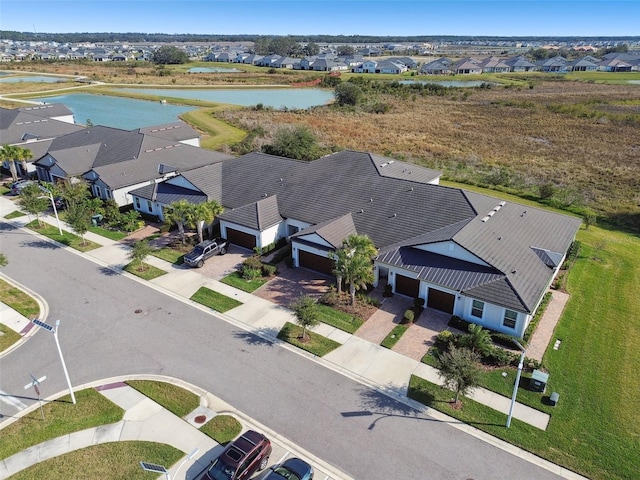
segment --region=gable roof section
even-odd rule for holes
[[[567,251],[581,223],[581,219],[509,202],[501,202],[488,196],[470,192],[464,192],[479,213],[477,217],[468,222],[452,239],[461,246],[508,276],[509,282],[518,294],[528,312],[533,310],[547,287],[551,277],[551,268],[532,247],[556,253],[549,256],[558,263],[562,254],[558,253]],[[493,202],[494,208],[489,207]],[[493,211],[493,215],[487,215]]]
[[[207,196],[198,191],[182,187],[164,182],[146,185],[131,191],[129,193],[143,199],[158,202],[167,205],[184,199],[193,204],[199,204],[207,201]]]
[[[18,109],[12,109],[0,108],[0,133],[1,143],[13,145],[22,143],[30,139],[51,139],[60,136],[80,131],[85,129],[85,127],[58,120],[48,118]]]
[[[293,235],[292,237],[302,237],[314,233],[318,235],[322,238],[334,248],[340,248],[344,240],[352,234],[358,234],[354,224],[352,215],[350,213],[338,218],[326,221],[303,230]]]
[[[223,162],[218,162],[203,167],[183,172],[181,175],[195,187],[206,196],[207,200],[216,200],[222,204],[222,166]]]
[[[147,135],[159,137],[172,142],[178,142],[192,139],[199,138],[198,132],[186,123],[187,122],[180,121],[172,123],[148,127],[138,128],[138,132]]]
[[[255,230],[262,231],[281,222],[282,218],[279,212],[278,205],[277,196],[274,195],[235,209],[223,213],[217,218],[233,223],[251,228]]]
[[[53,118],[63,116],[70,116],[74,113],[65,105],[61,103],[54,103],[52,104],[48,104],[38,105],[26,107],[20,107],[19,110],[26,113],[30,113],[41,117],[48,118]]]

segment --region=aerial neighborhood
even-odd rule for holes
[[[221,235],[233,244],[249,249],[260,248],[283,239],[291,242],[293,263],[331,276],[334,267],[330,256],[351,234],[369,235],[379,252],[374,261],[374,285],[391,285],[392,292],[424,300],[427,307],[521,338],[555,277],[581,224],[580,219],[528,207],[460,189],[440,186],[438,171],[366,152],[342,151],[307,162],[255,152],[238,157],[198,148],[198,133],[183,122],[128,131],[102,126],[83,127],[69,122],[73,117],[63,104],[46,105],[2,110],[2,137],[33,152],[33,161],[29,167],[39,180],[52,183],[78,176],[88,181],[93,197],[114,201],[121,207],[130,206],[147,218],[163,221],[165,209],[173,202],[183,199],[194,204],[216,200],[226,209],[218,218]]]

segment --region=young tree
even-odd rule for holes
[[[87,182],[83,179],[78,177],[72,177],[56,184],[56,188],[67,204],[69,208],[82,203],[89,198],[90,194]]]
[[[81,236],[83,245],[86,245],[86,241],[84,236],[91,226],[91,210],[89,206],[85,201],[81,203],[73,204],[69,204],[67,211],[67,217],[66,221],[71,227],[75,233]]]
[[[309,42],[302,50],[305,55],[311,56],[318,55],[320,51],[319,45],[313,42]]]
[[[223,208],[217,201],[213,200],[208,202],[202,203],[195,206],[194,211],[194,218],[196,225],[199,242],[203,242],[203,229],[204,225],[210,225],[214,222],[215,217],[223,212]]]
[[[144,265],[144,261],[149,254],[151,253],[152,249],[147,239],[143,239],[133,243],[130,250],[127,255],[130,260],[139,262],[139,266],[138,271],[144,271],[145,267]]]
[[[183,246],[185,243],[185,227],[193,224],[194,214],[194,205],[183,199],[172,203],[165,209],[165,218],[167,223],[171,224],[175,223],[177,225]]]
[[[448,352],[441,353],[437,359],[437,367],[444,382],[445,387],[454,390],[455,394],[454,405],[459,405],[459,395],[468,393],[473,388],[479,385],[480,371],[477,363],[479,359],[477,355],[472,351],[466,348],[458,348],[452,345]]]
[[[295,315],[297,324],[303,328],[302,337],[302,342],[305,342],[309,340],[307,333],[307,329],[316,325],[319,323],[318,317],[319,317],[317,302],[313,297],[303,294],[290,307],[293,311]]]
[[[17,201],[20,207],[25,210],[28,214],[32,214],[36,216],[39,226],[42,226],[40,215],[42,213],[50,206],[50,199],[40,189],[37,184],[31,184],[23,188]]]
[[[8,163],[11,175],[14,182],[18,180],[17,168],[15,162],[18,161],[18,156],[17,147],[9,144],[4,144],[0,149],[0,161]]]

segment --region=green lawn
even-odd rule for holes
[[[17,311],[25,317],[29,319],[37,318],[40,313],[40,308],[36,300],[21,290],[12,286],[12,285],[1,279],[0,280],[0,301]]]
[[[147,380],[132,380],[125,382],[130,386],[140,392],[176,415],[182,418],[196,409],[199,405],[199,397],[193,393],[181,387],[166,382]]]
[[[100,226],[91,226],[88,231],[94,233],[115,241],[119,241],[125,238],[128,234],[124,232],[115,230],[111,230]]]
[[[0,322],[0,352],[5,350],[22,338],[18,332],[16,332]]]
[[[309,335],[310,340],[306,342],[301,342],[302,328],[287,321],[280,331],[277,336],[279,339],[284,341],[320,357],[325,355],[339,347],[340,343],[334,341],[315,333],[307,331],[307,335]]]
[[[167,272],[154,266],[148,264],[142,261],[144,270],[140,270],[140,262],[134,261],[125,266],[123,270],[127,272],[137,276],[145,280],[151,280],[166,274]]]
[[[225,445],[239,435],[242,430],[242,425],[236,418],[230,415],[217,415],[199,429],[220,444]]]
[[[327,305],[317,304],[319,313],[318,319],[323,323],[327,324],[344,331],[352,334],[363,324],[362,320],[349,314],[333,308]]]
[[[73,248],[82,252],[86,252],[100,247],[101,245],[87,240],[83,241],[81,237],[64,230],[61,236],[58,228],[43,222],[40,226],[36,219],[25,226],[36,232],[60,243]]]
[[[49,480],[92,479],[152,480],[158,478],[158,474],[154,474],[143,470],[140,465],[140,461],[162,465],[168,468],[186,454],[169,445],[151,442],[135,441],[126,441],[100,444],[74,451],[45,461],[34,465],[12,476],[11,480],[30,480],[38,478],[45,478]]]
[[[592,227],[578,232],[578,240],[582,242],[582,250],[567,278],[567,289],[571,296],[542,362],[550,372],[547,395],[553,391],[561,394],[557,406],[550,408],[537,403],[537,395],[520,388],[517,399],[523,403],[536,403],[536,408],[552,413],[547,432],[513,422],[511,430],[485,424],[489,414],[484,412],[469,420],[471,424],[549,460],[594,479],[631,479],[637,475],[637,460],[640,456],[640,394],[640,323],[637,318],[640,307],[640,241],[633,235]],[[490,388],[506,393],[507,388],[498,371],[485,379]],[[551,347],[556,338],[563,342],[557,351]],[[514,375],[510,373],[509,379],[513,381]]]
[[[236,271],[226,276],[220,280],[221,282],[239,289],[246,292],[250,293],[254,291],[269,281],[268,278],[261,277],[256,279],[250,280],[246,280]]]
[[[165,247],[161,248],[152,250],[151,255],[171,263],[175,265],[179,265],[183,264],[184,260],[184,253],[178,251],[172,248]]]
[[[200,287],[198,291],[191,296],[191,300],[199,303],[219,312],[225,312],[234,308],[242,304],[243,303],[214,291],[205,287]]]
[[[117,422],[122,419],[124,411],[105,397],[93,389],[86,389],[74,393],[78,404],[72,405],[69,395],[43,405],[45,420],[42,420],[40,409],[34,410],[24,417],[2,429],[1,436],[4,441],[0,442],[0,459],[6,458],[29,447],[63,435],[93,427]]]
[[[409,325],[404,324],[400,324],[395,326],[392,330],[385,338],[381,343],[381,346],[390,349],[392,348],[409,327]]]
[[[12,219],[22,217],[26,215],[25,213],[19,210],[15,210],[10,213],[4,216],[4,218],[8,219]]]

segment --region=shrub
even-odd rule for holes
[[[242,277],[246,280],[253,280],[257,278],[261,277],[262,271],[261,269],[249,268],[245,267],[242,271]]]
[[[391,284],[387,284],[384,286],[383,297],[392,297],[393,295],[392,286]]]
[[[448,350],[449,346],[454,340],[454,335],[451,331],[447,330],[443,330],[436,336],[435,345],[439,350],[444,350],[444,351]]]
[[[455,328],[462,331],[468,331],[468,327],[470,324],[470,322],[468,322],[455,315],[453,315],[450,320],[448,324],[449,327]]]
[[[417,309],[423,309],[424,307],[425,302],[424,298],[422,298],[418,297],[414,299],[414,307]]]
[[[294,261],[292,257],[286,257],[285,260],[285,265],[290,268],[293,268],[294,264]]]
[[[414,320],[415,315],[413,310],[411,309],[407,309],[404,313],[403,319],[405,323],[412,323]]]
[[[263,276],[267,277],[271,277],[277,274],[277,267],[274,265],[267,264],[263,263],[262,266],[262,270]]]

